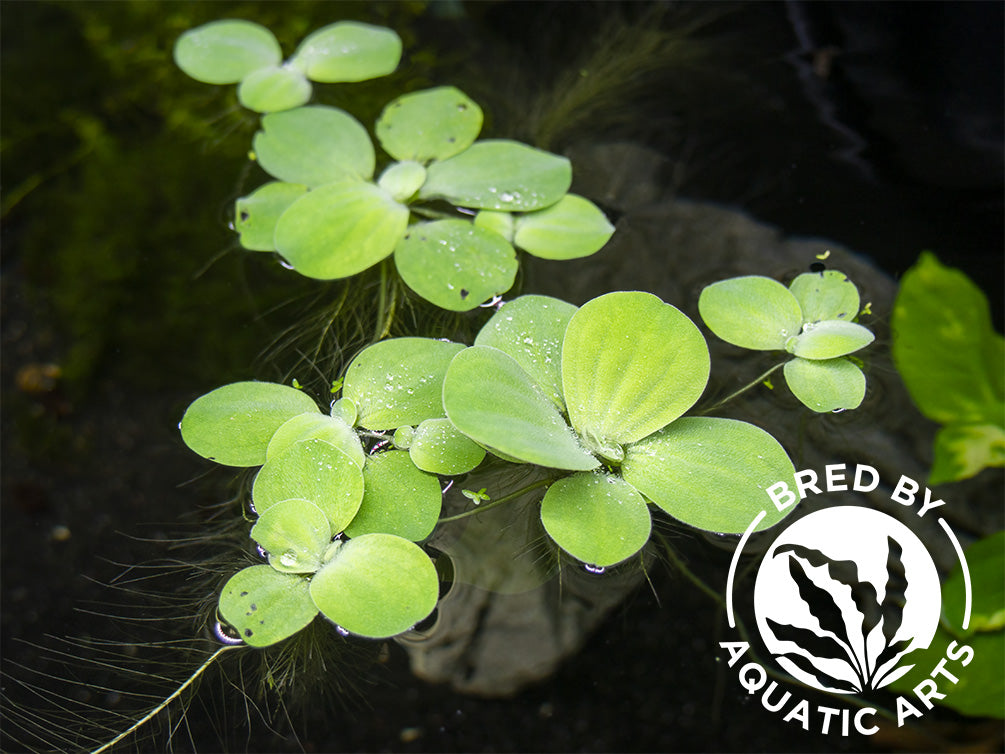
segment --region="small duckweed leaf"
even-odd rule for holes
[[[792,488],[795,470],[785,451],[772,436],[754,425],[732,419],[684,417],[657,433],[627,448],[622,471],[624,479],[670,515],[694,527],[721,533],[742,533],[761,509],[768,511],[757,530],[769,528],[786,516],[795,506],[779,511],[771,504],[765,489],[782,480]]]
[[[1005,429],[991,424],[950,424],[939,429],[935,437],[933,463],[928,482],[932,485],[964,479],[972,477],[985,468],[1005,466]]]
[[[804,322],[815,322],[823,320],[836,320],[851,321],[858,315],[860,300],[857,288],[845,274],[836,270],[827,270],[817,273],[805,273],[798,276],[790,283],[789,288],[800,304]]]
[[[475,340],[475,345],[493,347],[506,353],[513,358],[543,392],[564,412],[565,406],[562,389],[561,359],[565,330],[577,307],[561,300],[541,295],[525,295],[507,302],[482,328]]]
[[[416,193],[425,181],[426,170],[420,163],[411,161],[403,161],[391,165],[383,172],[378,181],[378,185],[399,202],[406,202]]]
[[[185,31],[178,39],[174,48],[174,60],[181,70],[191,77],[201,82],[213,84],[234,84],[260,68],[278,65],[283,57],[280,47],[271,31],[258,24],[241,20],[220,20]]]
[[[634,442],[658,430],[680,416],[696,402],[705,388],[709,376],[710,362],[706,342],[694,323],[680,311],[651,294],[642,292],[616,292],[601,296],[586,303],[572,316],[565,334],[562,357],[562,378],[570,422],[589,447],[601,448]]]
[[[317,30],[305,38],[288,63],[314,81],[324,83],[357,82],[388,75],[396,69],[400,61],[402,46],[399,36],[391,29],[353,21],[340,21]]]
[[[866,346],[874,340],[874,334],[866,328],[855,323],[836,320],[826,320],[814,323],[806,323],[802,331],[790,344],[788,350],[801,358],[819,360],[831,359],[852,353]]]
[[[244,78],[238,87],[238,99],[244,107],[259,113],[276,112],[300,107],[310,100],[312,89],[310,82],[297,70],[283,66],[270,66],[254,71]]]
[[[262,120],[262,129],[254,137],[253,146],[257,159],[263,169],[271,175],[286,182],[305,184],[311,188],[346,179],[369,180],[374,174],[375,156],[372,144],[364,127],[348,113],[335,108],[315,105],[265,115]]]
[[[420,192],[420,197],[427,199],[444,199],[458,206],[482,209],[528,212],[552,205],[564,196],[571,183],[571,166],[568,159],[510,140],[485,140],[478,142],[459,154],[429,166],[427,180]]]
[[[337,417],[314,412],[310,412],[293,417],[279,427],[268,444],[266,456],[267,461],[284,452],[297,442],[314,438],[322,440],[336,447],[347,455],[361,470],[365,461],[365,455],[358,435],[346,422]]]
[[[508,212],[489,210],[480,210],[476,215],[474,221],[475,226],[483,229],[492,231],[500,235],[508,242],[512,244],[515,232],[515,222],[514,215]]]
[[[600,464],[579,442],[554,403],[536,385],[515,359],[502,351],[486,346],[474,346],[460,352],[451,363],[443,383],[443,403],[449,419],[463,433],[478,443],[509,458],[546,467],[573,470],[590,470]]]
[[[618,477],[602,473],[577,473],[553,483],[543,498],[541,506],[541,520],[549,536],[564,550],[585,563],[600,567],[610,566],[625,560],[640,550],[648,540],[651,532],[651,517],[645,500],[634,487]]]
[[[614,228],[600,209],[587,199],[573,194],[567,194],[554,205],[517,217],[515,225],[514,245],[540,258],[555,260],[567,260],[589,256],[601,249],[614,232]]]
[[[456,475],[469,472],[481,463],[485,455],[485,450],[466,436],[462,434],[445,418],[425,420],[416,428],[407,446],[413,463],[420,469],[429,473],[445,475]],[[396,431],[395,438],[396,444],[398,436]]]
[[[287,499],[276,503],[260,514],[258,520],[252,528],[250,536],[269,553],[269,564],[277,570],[288,573],[313,573],[321,564],[321,558],[331,541],[332,531],[328,518],[315,504],[303,499]]]
[[[200,397],[189,406],[182,419],[180,426],[182,437],[187,446],[199,455],[224,465],[244,467],[257,466],[265,463],[267,448],[272,437],[279,427],[291,417],[308,412],[318,413],[318,407],[310,396],[295,388],[274,383],[248,381],[226,385]]]
[[[828,360],[810,360],[795,358],[784,365],[784,373],[787,384],[797,399],[810,409],[819,413],[845,409],[854,409],[860,405],[865,395],[866,381],[864,374],[856,365],[847,359],[839,358]]]
[[[245,568],[230,578],[223,588],[219,602],[220,616],[236,629],[246,644],[253,647],[265,647],[289,637],[308,625],[319,612],[310,596],[308,580],[300,576],[280,572],[267,565],[256,565]]]
[[[246,249],[253,251],[275,251],[275,226],[282,213],[295,201],[307,192],[307,187],[301,184],[295,184],[275,181],[267,183],[257,189],[247,196],[237,200],[235,207],[235,229],[239,232],[241,245]]]
[[[387,105],[376,123],[376,136],[384,150],[397,160],[408,160],[427,163],[433,160],[444,160],[462,152],[472,145],[481,130],[483,115],[481,108],[461,91],[451,86],[444,86],[402,95]]]
[[[451,219],[416,224],[410,227],[395,249],[395,262],[399,273],[407,285],[426,300],[443,309],[454,311],[469,311],[495,296],[506,291],[512,286],[518,267],[515,251],[508,242],[496,233],[478,228],[468,221]]]
[[[387,192],[373,184],[354,181],[340,181],[310,191],[292,204],[279,218],[275,232],[275,248],[300,273],[308,277],[325,280],[345,278],[366,270],[391,254],[406,228],[409,214],[408,209],[394,200]]]
[[[761,276],[745,276],[724,280],[707,286],[699,296],[699,312],[709,329],[724,341],[745,348],[756,350],[783,350],[789,339],[799,333],[804,320],[799,302],[790,290],[777,281]]]
[[[403,538],[383,533],[372,533],[353,538],[338,547],[330,561],[321,568],[311,581],[310,594],[315,604],[326,617],[352,634],[373,638],[385,638],[405,632],[432,612],[438,600],[439,580],[433,562],[417,545]]]
[[[396,535],[412,541],[424,540],[432,531],[441,512],[442,494],[439,481],[436,477],[417,468],[406,451],[392,450],[370,456],[363,472],[364,487],[363,500],[358,513],[344,531],[351,537],[377,532]]]
[[[426,338],[409,337],[389,339],[367,347],[354,358],[346,373],[342,394],[353,401],[358,409],[360,426],[373,430],[395,429],[405,425],[415,426],[426,419],[444,417],[442,390],[444,375],[452,358],[465,347],[461,344]]]

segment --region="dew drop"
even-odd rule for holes
[[[291,551],[286,551],[280,556],[279,560],[282,565],[286,567],[294,567],[297,565],[298,561],[296,554]]]

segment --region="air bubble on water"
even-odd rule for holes
[[[350,636],[350,632],[341,626],[336,624],[335,627],[336,631],[341,635],[345,637]]]
[[[833,409],[831,413],[838,414],[843,412],[847,409],[845,408],[836,408],[838,409]]]
[[[279,261],[280,265],[286,269],[291,270],[295,270],[294,266],[284,259],[280,258]]]
[[[228,630],[230,627],[225,627],[220,621],[216,621],[213,628],[214,635],[222,643],[228,645],[239,645],[245,642],[238,636],[231,635]]]
[[[182,429],[182,423],[180,420],[177,426],[177,427],[179,431]]]
[[[258,554],[261,558],[266,559],[269,557],[269,553],[260,545],[256,545],[256,547]]]
[[[603,574],[606,569],[604,566],[600,566],[592,564],[584,564],[584,568],[588,573],[597,574]]]
[[[454,479],[451,479],[446,485],[446,486],[442,488],[441,492],[444,494],[449,490],[450,490],[454,483]]]

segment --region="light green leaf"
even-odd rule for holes
[[[221,387],[197,399],[187,408],[180,425],[182,437],[187,446],[198,454],[223,465],[249,467],[265,463],[268,444],[276,430],[291,417],[308,412],[318,412],[317,406],[310,396],[291,387],[274,383],[249,381],[235,383]]]
[[[374,533],[351,539],[337,548],[331,560],[321,568],[311,581],[310,592],[313,601],[327,618],[351,633],[369,638],[384,638],[403,633],[432,612],[438,600],[439,582],[433,563],[420,548],[408,540],[388,534]]]
[[[661,428],[681,415],[697,401],[706,386],[710,367],[709,353],[703,336],[687,316],[652,294],[640,292],[614,292],[586,302],[571,318],[565,334],[562,358],[562,378],[570,422],[591,449],[634,442]]]
[[[806,323],[801,333],[789,343],[787,350],[795,355],[805,359],[821,360],[834,358],[852,353],[866,346],[874,340],[874,334],[866,328],[855,323],[837,320],[827,320],[814,323]]]
[[[624,479],[671,516],[693,527],[721,533],[742,533],[762,509],[768,512],[756,530],[760,531],[775,525],[795,507],[778,511],[764,490],[781,480],[794,490],[794,467],[784,450],[770,434],[751,424],[731,419],[686,417],[678,420],[663,430],[627,448],[622,471]]]
[[[363,495],[364,477],[360,468],[345,452],[321,439],[307,439],[293,444],[281,453],[270,458],[257,475],[252,490],[252,498],[259,515],[263,515],[275,505],[288,498],[299,498],[310,501],[328,517],[334,533],[342,531],[359,511]]]
[[[397,160],[409,160],[423,163],[446,159],[462,152],[474,143],[481,129],[483,117],[481,108],[457,88],[445,86],[402,95],[387,105],[376,123],[376,136],[384,150]]]
[[[587,199],[569,193],[552,206],[520,216],[516,220],[513,244],[540,258],[555,260],[566,260],[589,256],[601,249],[614,232],[614,228],[600,209]]]
[[[371,267],[390,255],[407,227],[409,213],[407,208],[395,201],[387,192],[375,185],[353,181],[340,181],[313,190],[294,202],[278,219],[275,232],[275,247],[298,272],[308,277],[325,280],[349,277]]]
[[[789,288],[799,303],[802,310],[803,322],[815,322],[823,320],[842,320],[850,322],[858,315],[860,301],[857,289],[846,275],[836,270],[828,270],[818,273],[805,273],[798,276],[791,282]]]
[[[419,424],[408,443],[409,454],[416,467],[429,473],[445,475],[456,475],[466,473],[478,466],[485,457],[485,450],[460,432],[446,418],[440,419],[428,419]]]
[[[510,355],[562,412],[566,411],[563,397],[561,368],[562,348],[566,328],[577,307],[562,300],[540,295],[525,295],[505,303],[481,329],[473,344],[493,347]]]
[[[298,71],[285,66],[270,66],[253,71],[242,80],[238,88],[238,98],[242,105],[253,111],[262,113],[283,111],[302,106],[310,100],[312,89],[310,82]]]
[[[504,140],[486,140],[478,142],[459,154],[429,166],[427,180],[420,192],[420,197],[427,199],[442,198],[458,206],[485,209],[509,211],[532,211],[552,205],[564,196],[571,183],[571,165],[567,159],[514,141]]]
[[[320,439],[334,446],[345,453],[361,470],[365,461],[365,455],[359,437],[352,427],[339,418],[315,412],[309,412],[291,418],[278,428],[267,446],[266,460],[269,460],[284,452],[294,444],[303,440]]]
[[[534,383],[530,377],[511,356],[499,350],[485,346],[473,346],[456,355],[450,365],[443,384],[443,405],[451,422],[463,433],[477,442],[510,458],[551,468],[574,470],[589,470],[598,466],[600,462],[581,446],[554,403]]]
[[[774,280],[760,276],[745,276],[724,280],[707,286],[699,296],[699,311],[707,326],[722,340],[741,347],[756,350],[784,350],[789,338],[799,334],[804,320],[799,302],[788,288]]]
[[[308,580],[303,577],[279,572],[267,565],[254,565],[246,568],[231,577],[223,588],[219,602],[220,616],[236,629],[246,644],[253,647],[265,647],[289,637],[308,625],[319,611],[310,597]]]
[[[409,228],[395,250],[395,262],[402,279],[423,298],[441,308],[453,311],[467,311],[475,308],[495,295],[505,292],[512,286],[518,266],[514,249],[498,234],[481,229],[466,221],[450,219],[416,224]]]
[[[844,358],[825,360],[810,360],[795,358],[784,365],[784,373],[787,384],[797,399],[810,409],[819,413],[856,408],[861,404],[865,394],[866,382],[864,374],[855,364]]]
[[[383,172],[378,181],[378,185],[397,201],[406,202],[416,193],[425,181],[426,170],[420,163],[416,162],[405,161],[392,164]]]
[[[913,400],[924,415],[940,423],[1002,424],[1005,395],[1005,345],[1001,335],[993,331],[987,297],[967,276],[958,270],[942,265],[932,253],[924,252],[916,264],[904,274],[893,311],[892,324],[894,361]]]
[[[179,68],[192,78],[205,83],[216,84],[230,84],[238,82],[257,69],[278,65],[282,58],[281,49],[272,32],[258,24],[241,20],[222,20],[205,24],[185,32],[178,38],[174,48],[174,59]]]
[[[339,109],[323,106],[308,106],[266,115],[262,120],[262,130],[255,134],[253,144],[256,157],[262,168],[271,175],[286,182],[305,184],[311,188],[346,179],[369,180],[373,175],[375,160],[373,147],[365,128],[349,114]]]
[[[385,340],[368,347],[355,356],[346,373],[342,394],[353,401],[358,409],[360,426],[373,430],[395,429],[405,425],[416,425],[426,419],[444,417],[442,390],[444,375],[452,358],[465,347],[461,344],[426,338],[407,337]]]
[[[412,541],[419,541],[427,538],[434,528],[441,511],[442,497],[439,481],[436,477],[417,468],[406,451],[392,450],[370,456],[363,471],[364,487],[363,501],[358,513],[345,529],[350,537],[377,532],[396,535]]]
[[[514,215],[508,212],[489,210],[480,210],[476,215],[473,222],[475,226],[487,230],[497,233],[501,236],[512,245],[515,233],[515,222]]]
[[[317,30],[304,39],[290,60],[288,64],[300,70],[312,80],[325,83],[356,82],[388,75],[396,69],[400,60],[402,45],[400,38],[392,29],[352,21],[340,21]]]
[[[246,249],[254,251],[275,251],[274,237],[276,224],[279,218],[291,204],[307,192],[307,187],[301,184],[294,184],[276,181],[264,184],[247,196],[237,200],[235,208],[235,229],[239,232],[241,245]]]
[[[943,612],[955,635],[964,640],[978,633],[991,632],[1001,633],[1005,626],[1005,531],[1000,531],[974,542],[965,549],[965,557],[971,578],[972,594],[971,617],[967,629],[963,629],[961,625],[964,612],[965,588],[962,568],[957,565],[943,585]]]
[[[1005,430],[1000,426],[987,424],[979,425],[950,424],[941,428],[936,435],[934,447],[934,460],[928,482],[932,485],[955,481],[972,477],[985,468],[1005,466]]]
[[[606,567],[623,561],[638,552],[650,538],[651,518],[646,502],[634,487],[618,477],[602,473],[577,473],[553,483],[543,498],[541,506],[541,520],[549,536],[564,550],[585,563],[600,567]]]
[[[313,573],[321,564],[321,559],[332,538],[332,529],[327,516],[319,507],[304,499],[288,499],[276,502],[260,513],[258,520],[252,528],[250,536],[267,551],[270,565],[277,570],[286,573]]]

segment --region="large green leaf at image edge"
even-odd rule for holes
[[[709,329],[724,341],[745,348],[756,350],[784,350],[789,338],[799,334],[804,321],[800,305],[794,294],[781,283],[763,276],[744,276],[721,281],[705,287],[699,297],[699,312]]]
[[[571,182],[571,166],[568,159],[510,140],[486,140],[475,143],[465,151],[446,160],[435,162],[429,166],[427,179],[419,194],[424,199],[442,198],[458,206],[482,209],[525,212],[544,208],[557,202],[567,192]]]
[[[578,473],[553,483],[543,498],[541,506],[541,519],[547,533],[559,546],[584,563],[604,567],[619,563],[639,551],[649,539],[651,528],[651,517],[645,500],[632,486],[616,476],[600,473]]]
[[[810,409],[819,413],[856,408],[860,405],[864,397],[866,388],[866,378],[859,367],[847,359],[841,358],[826,360],[810,360],[795,358],[785,364],[783,370],[787,385],[797,399]]]
[[[402,49],[401,40],[393,30],[360,22],[340,21],[317,30],[304,39],[288,63],[304,73],[312,80],[323,83],[358,82],[383,76],[392,73],[398,66]]]
[[[768,514],[757,527],[758,532],[774,525],[793,509],[778,511],[764,490],[781,480],[794,490],[794,466],[784,450],[772,436],[752,424],[731,419],[685,417],[678,420],[663,430],[627,448],[622,470],[624,479],[661,508],[675,518],[697,528],[722,533],[742,533],[762,509]]]
[[[444,160],[465,150],[474,142],[481,130],[483,115],[480,107],[455,87],[444,86],[403,95],[390,102],[385,108],[376,124],[376,136],[384,150],[397,160],[426,163],[432,160]]]
[[[223,386],[197,399],[186,410],[180,425],[183,441],[197,454],[224,465],[244,467],[257,466],[265,463],[269,443],[273,435],[281,425],[294,416],[309,412],[318,412],[318,407],[310,396],[294,388],[274,383],[247,381]]]
[[[270,565],[276,570],[289,573],[313,573],[321,564],[321,559],[332,539],[332,527],[325,513],[310,501],[303,499],[288,499],[271,506],[261,514],[251,530],[250,536],[267,551]]]
[[[208,23],[185,32],[178,38],[174,50],[175,63],[188,75],[201,82],[213,84],[229,84],[236,83],[255,70],[265,67],[278,65],[282,58],[280,46],[271,31],[258,24],[242,20],[223,20]]]
[[[363,470],[364,492],[359,512],[345,530],[350,537],[377,532],[396,535],[412,541],[424,540],[432,531],[441,512],[442,494],[437,477],[418,469],[412,461],[408,452],[393,450],[371,456]]]
[[[852,321],[858,314],[860,299],[857,289],[844,273],[834,270],[827,270],[817,273],[804,273],[798,276],[790,283],[789,288],[800,304],[804,322],[815,322],[825,320],[835,320]]]
[[[221,617],[236,629],[246,644],[253,647],[265,647],[289,637],[309,624],[319,611],[310,597],[308,580],[300,576],[282,573],[267,565],[255,565],[244,569],[233,576],[225,585],[220,596],[219,607]]]
[[[345,278],[366,270],[390,255],[407,226],[409,211],[382,189],[372,184],[353,181],[342,181],[317,188],[293,202],[279,218],[275,231],[275,249],[300,273],[308,277],[325,280]]]
[[[685,314],[651,294],[640,292],[614,292],[586,302],[573,316],[566,330],[562,356],[562,378],[570,422],[588,444],[599,442],[601,447],[634,442],[661,428],[681,415],[697,401],[706,386],[710,368],[708,348],[701,333]]]
[[[403,633],[432,612],[438,600],[439,580],[433,562],[417,545],[405,539],[388,534],[374,533],[351,539],[337,548],[331,560],[320,569],[311,581],[310,592],[315,604],[327,618],[351,633],[365,637],[384,638]]]
[[[473,346],[456,355],[448,368],[443,385],[443,405],[451,422],[463,433],[477,442],[510,458],[551,468],[574,470],[589,470],[597,467],[600,463],[581,446],[554,403],[541,391],[513,358],[500,350],[485,346]]]

